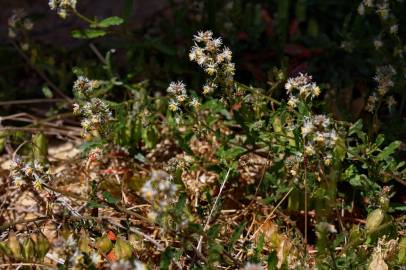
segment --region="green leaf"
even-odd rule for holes
[[[76,30],[72,31],[72,37],[79,39],[91,39],[104,36],[108,33],[104,30],[98,29],[86,29],[84,30]]]
[[[362,119],[359,119],[357,122],[352,125],[349,129],[349,135],[351,135],[362,131],[363,126]]]
[[[406,237],[404,237],[400,240],[399,245],[398,262],[404,265],[405,263],[406,265]]]
[[[231,148],[226,150],[222,149],[219,149],[218,154],[220,157],[221,158],[225,160],[234,160],[237,158],[246,151],[243,147],[237,146]]]
[[[107,202],[108,203],[114,205],[116,205],[119,200],[119,199],[113,197],[108,191],[104,191],[103,194],[103,196]]]
[[[106,28],[110,27],[111,26],[116,26],[121,24],[125,21],[120,17],[116,16],[112,16],[112,17],[107,18],[97,23],[97,27]]]
[[[52,92],[49,88],[48,86],[43,86],[42,89],[42,91],[45,97],[47,98],[51,98],[53,97],[53,93]]]
[[[377,155],[377,160],[379,161],[383,160],[387,158],[394,153],[396,149],[400,146],[401,142],[399,141],[395,141],[393,142],[383,149],[381,153]]]
[[[182,192],[180,195],[178,200],[176,204],[174,209],[175,211],[175,215],[177,216],[181,216],[186,205],[187,198],[186,193]]]
[[[238,226],[238,227],[233,233],[230,239],[229,244],[229,248],[231,249],[234,245],[236,242],[240,237],[247,223],[245,220],[243,223]]]
[[[98,208],[103,208],[105,207],[101,204],[95,201],[89,201],[86,206],[86,207],[91,209]]]
[[[343,161],[346,155],[347,150],[345,140],[343,138],[339,137],[336,143],[335,150],[334,148],[337,158],[341,161]]]

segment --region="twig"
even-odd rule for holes
[[[164,251],[165,249],[161,244],[151,237],[144,233],[132,227],[128,227],[129,230],[134,233],[145,238],[147,240],[153,244],[157,247],[159,251]],[[118,223],[114,222],[110,220],[108,220],[109,223],[117,227],[124,229],[126,229],[124,226]]]
[[[20,263],[8,263],[0,264],[0,268],[4,267],[17,266],[15,267],[24,266],[35,266],[42,267],[50,269],[58,269],[58,268],[52,265],[43,263],[36,263],[32,262],[32,263],[27,262],[23,263],[22,262]]]
[[[54,98],[52,99],[36,99],[18,100],[4,101],[0,102],[0,106],[14,105],[25,104],[44,103],[53,103],[65,101],[65,99],[58,98]]]
[[[51,217],[45,216],[44,217],[40,217],[29,219],[18,220],[13,222],[6,223],[0,226],[0,232],[1,232],[7,229],[16,225],[28,223],[39,221],[41,221],[49,219]]]
[[[288,196],[293,189],[293,187],[290,188],[290,189],[285,195],[279,202],[267,217],[263,223],[260,226],[253,234],[250,239],[252,240],[255,236],[260,230],[265,223],[271,218],[274,213],[279,207]]]
[[[220,188],[220,190],[216,198],[213,206],[210,212],[204,227],[203,230],[206,231],[210,222],[211,217],[214,212],[215,209],[220,196],[222,192],[226,182],[228,180],[229,174],[231,170],[231,167],[227,172],[227,173],[223,182]],[[201,247],[203,238],[203,236],[201,236],[198,243],[197,248],[197,250],[201,251]]]

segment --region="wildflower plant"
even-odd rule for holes
[[[367,269],[375,269],[401,266],[406,260],[403,207],[392,203],[397,187],[405,184],[406,174],[405,163],[398,160],[397,154],[402,145],[401,141],[387,142],[384,137],[366,132],[361,119],[354,123],[338,120],[332,114],[324,113],[319,105],[327,86],[318,83],[307,73],[281,74],[268,90],[237,82],[232,51],[211,31],[200,31],[194,37],[189,59],[199,65],[207,78],[200,88],[193,90],[187,80],[171,82],[160,94],[150,95],[148,81],[134,82],[134,76],[121,76],[111,61],[113,50],[102,57],[105,73],[99,75],[103,80],[90,80],[81,69],[75,69],[73,114],[79,117],[84,141],[80,148],[86,153],[70,161],[68,168],[54,166],[59,173],[51,173],[45,166],[46,161],[57,164],[42,153],[41,159],[14,159],[9,176],[11,188],[34,187],[27,191],[42,203],[35,220],[25,219],[21,223],[35,224],[26,231],[44,229],[47,222],[55,226],[53,241],[48,243],[40,233],[35,239],[19,236],[23,245],[12,231],[20,222],[7,221],[0,229],[8,232],[0,240],[1,262],[44,264],[66,269],[217,269]],[[89,24],[89,28],[75,35],[81,39],[107,34],[110,27],[120,25],[118,18],[99,20],[87,18],[77,12],[76,1],[50,1],[50,7],[64,18],[68,14],[77,15]],[[375,94],[366,109],[375,113],[384,101],[389,102],[388,91],[394,87],[395,68],[385,65],[377,69]],[[391,18],[384,1],[375,7],[383,21]],[[358,11],[362,14],[374,6],[375,1],[363,1]],[[76,186],[71,191],[64,188],[72,171]],[[286,98],[275,97],[275,90],[281,91]],[[39,254],[37,261],[31,257],[32,249]],[[32,248],[34,241],[42,248]]]

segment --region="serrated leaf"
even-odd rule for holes
[[[121,24],[125,21],[120,17],[116,16],[111,16],[113,17],[109,17],[97,23],[97,27],[106,28],[112,26],[116,26]]]
[[[400,146],[401,142],[399,141],[394,141],[382,150],[382,152],[377,155],[377,160],[380,161],[385,159],[394,153],[396,149]]]
[[[84,30],[76,30],[72,31],[72,36],[73,38],[82,39],[91,39],[104,36],[108,33],[104,30],[98,29],[86,29]]]

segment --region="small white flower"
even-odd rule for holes
[[[167,87],[167,92],[174,95],[186,95],[186,85],[181,81],[177,81],[179,82],[171,82],[168,88]]]
[[[169,107],[168,105],[169,110],[175,112],[179,110],[180,108],[179,109],[179,104],[178,102],[174,100],[170,100],[169,103]]]
[[[24,20],[23,25],[25,29],[29,31],[30,30],[32,30],[34,25],[32,21],[31,20],[27,18],[27,19]]]
[[[96,266],[100,263],[102,262],[102,258],[101,257],[98,253],[94,252],[95,253],[92,253],[91,259],[92,263]]]
[[[58,6],[58,2],[60,1],[56,0],[50,0],[48,3],[51,10],[55,10]]]
[[[359,3],[361,4],[359,5],[357,10],[360,15],[363,16],[365,13],[365,7],[363,3]]]
[[[398,24],[395,24],[391,26],[390,29],[390,33],[395,35],[396,34],[398,33]]]
[[[379,39],[375,39],[373,43],[376,50],[378,50],[383,47],[383,42]]]
[[[364,0],[363,2],[366,7],[373,7],[373,0]]]
[[[217,72],[217,65],[214,63],[208,63],[206,66],[205,70],[207,74],[212,76],[213,75]]]
[[[316,153],[314,147],[312,145],[308,145],[306,146],[305,147],[305,153],[306,155],[311,156],[315,154]]]
[[[293,96],[292,95],[289,99],[288,104],[287,102],[288,106],[291,106],[289,107],[293,108],[297,107],[298,102],[299,104],[299,99],[297,97]]]
[[[390,110],[394,107],[397,103],[393,96],[389,96],[386,101],[389,111]]]
[[[310,134],[314,130],[314,126],[312,122],[308,120],[305,120],[305,121],[301,129],[302,136],[305,137]]]
[[[189,104],[197,110],[199,109],[201,105],[199,101],[195,96],[194,99],[193,97]]]

